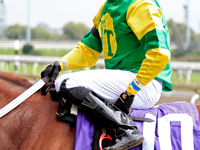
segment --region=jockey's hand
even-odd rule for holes
[[[118,99],[115,104],[117,108],[118,108],[125,113],[128,114],[130,113],[130,108],[134,99],[134,96],[136,95],[130,94],[126,91],[120,94]]]
[[[57,77],[58,76],[61,69],[60,65],[55,66],[55,68],[53,72],[53,74],[52,72],[50,76],[50,72],[52,71],[53,65],[51,64],[47,66],[41,73],[41,78],[43,78],[47,76],[48,76],[54,80],[55,81]]]
[[[127,114],[131,113],[130,112],[130,109],[134,99],[134,96],[140,91],[143,86],[137,79],[134,79],[129,85],[125,92],[121,93],[118,100],[117,101],[115,105],[121,110]]]

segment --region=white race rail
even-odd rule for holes
[[[58,60],[62,57],[53,57],[35,56],[25,56],[7,55],[0,55],[0,70],[5,71],[9,71],[8,68],[8,64],[18,65],[18,66],[22,65],[24,68],[24,70],[26,70],[27,64],[33,64],[33,74],[35,74],[38,66],[41,65],[45,66],[49,64],[55,62],[53,61]],[[200,71],[200,63],[198,62],[182,62],[172,61],[171,64],[172,71],[178,73],[179,79],[181,81],[183,80],[183,76],[184,74],[186,75],[187,83],[189,83],[191,79],[191,74],[195,71]],[[101,57],[95,65],[96,68],[104,67],[104,61]],[[84,69],[88,69],[90,68],[86,68]],[[25,73],[27,72],[25,71],[24,71]]]
[[[25,73],[27,73],[27,65],[29,64],[33,64],[32,74],[36,74],[37,68],[40,65],[44,66],[44,67],[49,64],[52,63],[57,60],[60,60],[61,57],[51,57],[35,56],[26,56],[10,55],[0,55],[0,70],[5,71],[9,71],[8,68],[8,64],[14,65],[18,65],[18,68],[21,64],[23,66],[24,72]],[[93,66],[97,68],[104,67],[104,61],[103,59],[99,59],[95,65]],[[90,68],[86,68],[84,69],[88,69]]]

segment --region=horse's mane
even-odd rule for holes
[[[1,72],[0,70],[0,79],[7,81],[14,84],[25,88],[30,88],[28,87],[32,86],[32,82],[31,84],[28,79],[20,77],[18,75],[7,72]]]

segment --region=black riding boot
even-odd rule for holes
[[[116,141],[115,145],[110,147],[106,148],[108,150],[127,150],[136,146],[142,143],[144,139],[142,135],[139,132],[134,122],[128,115],[117,109],[114,105],[107,102],[104,103],[101,98],[91,91],[83,87],[75,87],[77,88],[68,89],[64,89],[60,91],[63,98],[69,98],[77,105],[82,108],[93,112],[97,115],[110,123],[113,127],[117,129],[117,134]]]

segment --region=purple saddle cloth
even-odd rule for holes
[[[131,116],[151,118],[155,121],[150,123],[148,122],[144,122],[134,121],[139,130],[143,135],[145,139],[142,144],[130,150],[200,150],[200,133],[199,116],[198,111],[195,105],[190,103],[184,102],[177,102],[171,103],[162,104],[151,109],[145,110],[133,110]],[[75,140],[75,150],[92,150],[93,135],[94,131],[94,126],[87,118],[83,113],[79,112],[78,111],[77,122]]]

